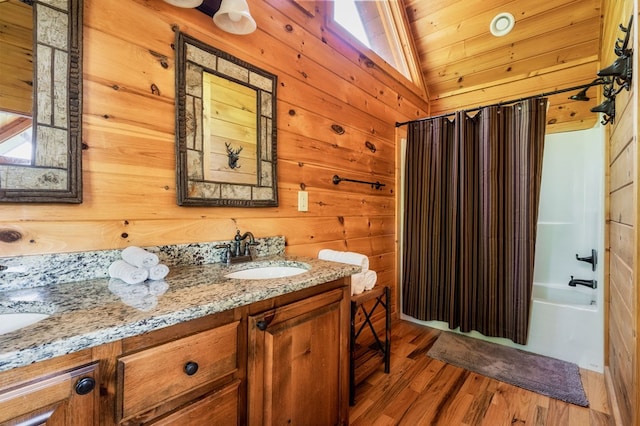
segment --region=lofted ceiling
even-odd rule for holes
[[[403,0],[431,105],[431,115],[499,102],[586,84],[593,82],[600,67],[599,58],[602,21],[600,0]],[[572,101],[567,98],[575,92],[551,96],[547,120],[547,132],[576,130],[593,127],[601,118],[600,114],[593,113],[589,110],[601,102],[601,87],[592,87],[588,92],[589,102]],[[489,28],[492,18],[502,12],[512,13],[516,21],[513,29],[507,36],[493,37]]]

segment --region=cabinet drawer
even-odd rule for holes
[[[237,342],[239,322],[234,322],[214,329],[202,332],[129,355],[122,357],[118,360],[118,410],[116,417],[120,420],[142,413],[176,397],[234,372],[237,368]]]
[[[54,373],[14,387],[0,390],[0,424],[4,425],[59,424],[97,424],[98,391],[96,389],[96,380],[98,376],[98,363],[88,365],[71,370]],[[71,418],[75,418],[78,423],[71,423]]]
[[[238,424],[238,405],[239,389],[240,379],[235,381],[193,403],[150,424],[154,426],[167,426],[171,425],[190,426],[197,426],[206,425],[211,426],[220,425],[229,426]]]

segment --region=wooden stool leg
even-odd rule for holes
[[[356,380],[355,369],[357,351],[356,348],[356,341],[363,330],[368,326],[375,341],[375,350],[382,355],[382,359],[384,363],[384,372],[388,374],[390,370],[391,322],[390,297],[390,288],[384,285],[384,288],[378,288],[368,294],[356,296],[352,296],[351,305],[350,349],[349,386],[349,400],[351,406],[355,405]],[[381,305],[385,310],[385,332],[384,343],[380,338],[373,325],[372,318],[378,306]],[[360,308],[363,311],[364,321],[356,331],[356,321],[357,313]],[[368,310],[365,308],[364,303],[372,300],[376,302]]]

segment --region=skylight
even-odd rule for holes
[[[360,16],[356,7],[355,0],[343,0],[334,2],[334,20],[366,46],[370,48],[371,47]]]
[[[407,78],[422,87],[420,75],[411,46],[410,39],[407,33],[406,25],[403,20],[404,14],[398,2],[393,0],[337,0],[328,3],[332,6],[332,20],[356,40],[379,56]]]

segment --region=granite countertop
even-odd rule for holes
[[[0,336],[0,371],[7,370],[133,336],[207,315],[220,312],[310,287],[347,276],[360,271],[360,266],[324,261],[320,259],[279,256],[269,256],[249,263],[230,265],[216,264],[173,266],[164,281],[150,281],[130,287],[119,280],[103,278],[0,292],[0,312],[38,312],[51,314],[48,318],[27,327]],[[285,278],[253,280],[230,279],[223,276],[234,271],[262,266],[284,265],[309,268],[309,272]]]

